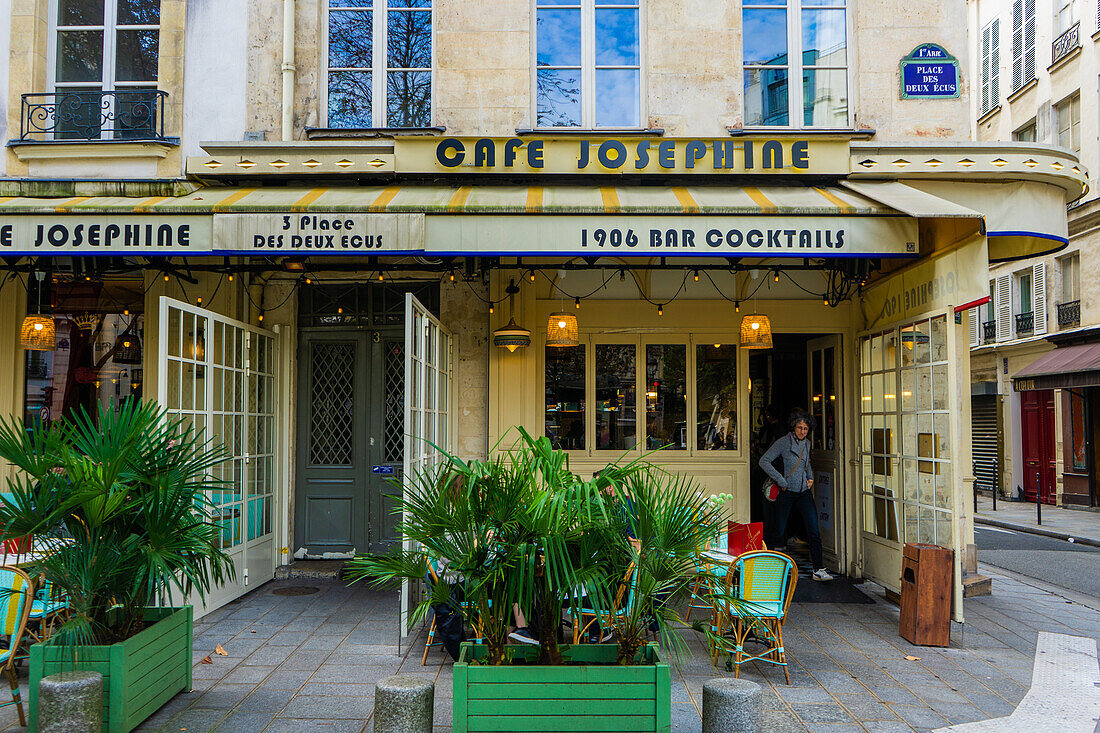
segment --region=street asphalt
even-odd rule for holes
[[[978,525],[975,528],[975,542],[977,546],[979,561],[1083,594],[1095,597],[1100,589],[1100,549],[1084,545],[1027,533]]]

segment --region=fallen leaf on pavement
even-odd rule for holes
[[[215,652],[219,655],[224,656],[228,656],[228,654],[219,642],[216,646]]]
[[[254,634],[257,633],[257,630],[254,629],[249,632]]]
[[[208,655],[201,660],[201,664],[213,664],[213,662],[210,655]]]
[[[908,661],[919,661],[923,658],[919,657],[908,655],[907,654],[904,658]]]

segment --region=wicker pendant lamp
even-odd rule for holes
[[[20,334],[20,343],[25,350],[36,351],[53,351],[56,347],[56,329],[53,317],[41,315],[41,292],[44,273],[36,272],[35,274],[38,281],[38,314],[26,316],[22,324]]]
[[[764,350],[773,348],[772,331],[769,318],[765,315],[759,314],[744,315],[741,323],[740,340],[742,348],[752,350]]]
[[[496,329],[493,333],[493,341],[495,347],[506,348],[513,353],[517,349],[529,346],[531,342],[531,331],[516,324],[514,318],[514,295],[520,291],[513,279],[505,290],[508,296],[510,311],[510,320],[504,327]]]
[[[579,332],[578,321],[575,315],[564,311],[551,314],[548,321],[546,346],[555,347],[571,347],[579,345]]]

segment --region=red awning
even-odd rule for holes
[[[1019,391],[1100,386],[1100,343],[1058,347],[1041,357],[1013,377],[1014,390]]]

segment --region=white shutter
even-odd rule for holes
[[[1011,290],[1011,275],[999,275],[996,280],[996,342],[1010,340],[1012,333]]]
[[[991,25],[991,40],[990,63],[991,74],[990,81],[990,96],[991,104],[990,108],[997,106],[1000,100],[999,89],[999,19],[994,19]]]
[[[972,349],[981,345],[981,329],[979,321],[979,307],[969,309],[969,329],[970,345]]]
[[[1023,35],[1024,51],[1023,74],[1023,85],[1035,78],[1035,0],[1024,0],[1024,26]]]
[[[990,101],[990,93],[991,71],[990,67],[991,45],[991,37],[992,25],[988,25],[982,30],[981,47],[981,94],[980,109],[983,114],[991,109],[993,105]]]
[[[1024,39],[1023,0],[1014,0],[1012,7],[1013,16],[1012,45],[1013,63],[1012,86],[1013,92],[1023,87],[1024,80],[1023,60],[1024,52]]]
[[[1033,330],[1033,335],[1041,335],[1047,333],[1047,301],[1045,277],[1045,262],[1039,262],[1033,265],[1032,274],[1032,306],[1034,315]]]

